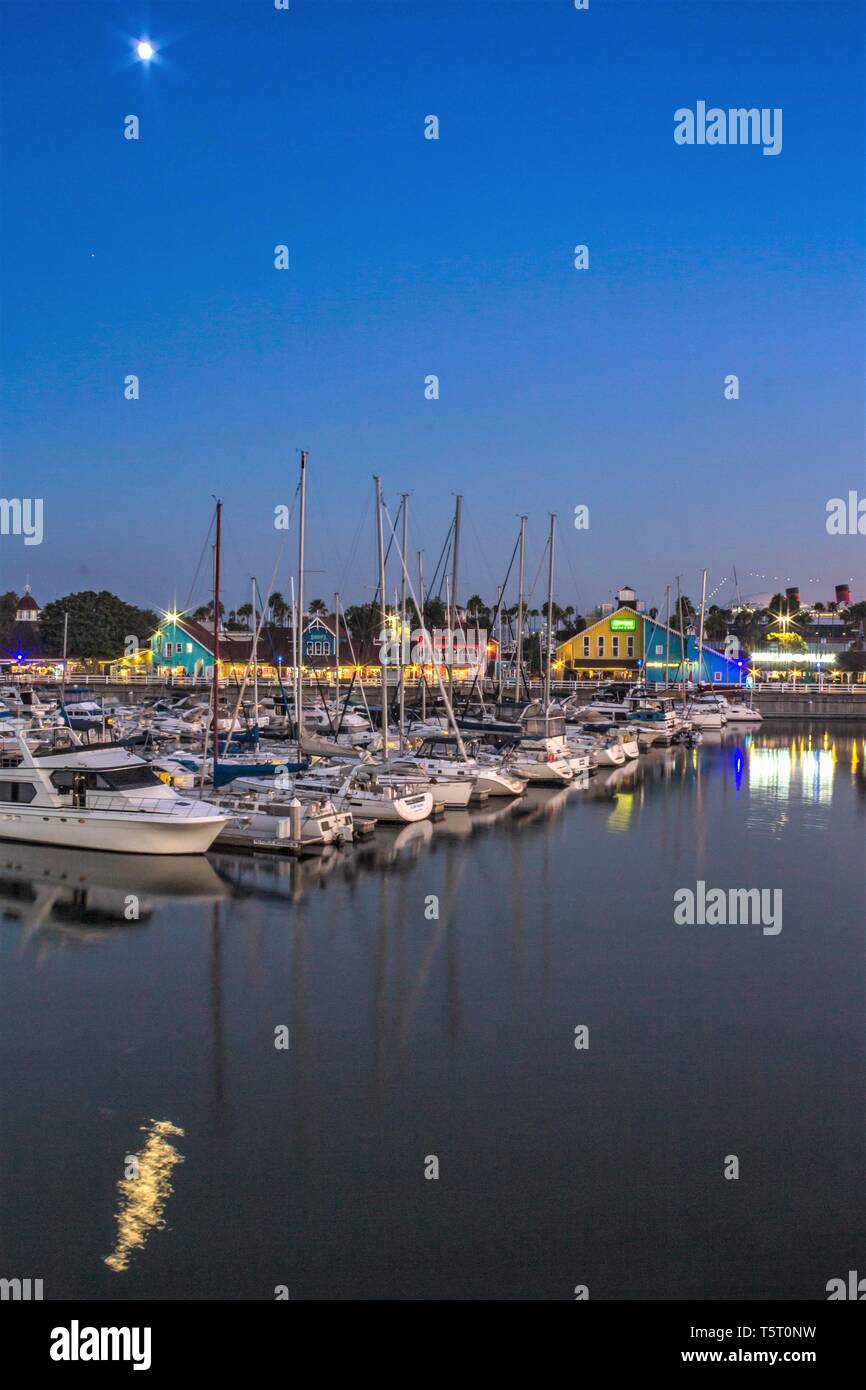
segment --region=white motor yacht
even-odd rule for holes
[[[147,762],[120,746],[81,746],[67,730],[37,729],[4,741],[0,755],[0,838],[72,848],[142,854],[192,854],[205,852],[226,824],[226,818],[210,804],[183,796],[158,778]]]

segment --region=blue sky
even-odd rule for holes
[[[30,581],[39,600],[89,586],[150,605],[187,602],[216,492],[225,500],[227,599],[244,601],[251,572],[266,583],[278,550],[272,510],[294,492],[298,447],[311,451],[307,595],[367,600],[375,584],[371,473],[381,472],[393,516],[400,492],[411,493],[412,552],[423,547],[429,572],[438,557],[457,490],[466,496],[460,592],[496,597],[523,510],[530,515],[528,577],[540,606],[549,511],[560,517],[557,600],[585,608],[627,581],[651,604],[678,572],[694,598],[703,565],[714,588],[737,567],[743,593],[798,582],[805,595],[826,599],[847,578],[862,597],[861,539],[826,535],[826,500],[864,486],[863,5],[719,0],[591,0],[588,12],[565,0],[366,0],[218,3],[3,3],[0,261],[2,495],[44,498],[44,543],[0,537],[0,590]],[[783,108],[783,152],[674,144],[674,110],[697,104]],[[158,50],[150,66],[133,60],[133,41],[146,35]],[[295,542],[280,563],[277,587],[288,592]],[[273,269],[275,244],[289,245],[290,270]],[[141,400],[124,400],[126,374],[140,376]],[[590,269],[573,269],[575,244],[590,246]],[[123,139],[124,116],[139,115],[140,140]],[[573,530],[575,505],[590,506],[589,530]],[[439,116],[440,140],[424,140],[424,116]],[[724,400],[727,374],[740,376],[740,400]],[[424,378],[440,377],[440,400],[424,400]],[[192,600],[206,597],[203,570]]]

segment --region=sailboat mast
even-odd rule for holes
[[[408,508],[409,494],[402,494],[402,536],[400,618],[400,689],[399,712],[400,747],[401,753],[404,748],[405,705],[405,671],[404,648],[406,621],[406,574],[408,550]]]
[[[424,616],[425,601],[424,588],[423,559],[423,551],[417,551],[418,560],[419,580],[418,602],[419,606],[418,615],[420,627],[424,633],[421,650],[423,658],[431,649]],[[423,668],[424,664],[422,659],[421,668],[421,712],[422,721],[426,719],[426,679]]]
[[[385,562],[383,520],[383,506],[381,478],[374,475],[376,490],[377,540],[378,552],[379,580],[381,619],[381,643],[386,643],[387,624],[385,578]],[[388,705],[387,662],[380,661],[383,754],[386,764],[389,759],[388,728]],[[383,652],[380,644],[380,658]]]
[[[682,596],[680,586],[680,576],[677,576],[677,605],[679,620],[680,654],[681,672],[682,701],[684,706],[686,701],[686,638],[683,623]]]
[[[665,670],[664,677],[665,689],[668,689],[670,681],[670,673],[669,669],[670,659],[670,624],[671,618],[670,597],[671,593],[670,584],[666,585],[666,617],[665,621],[666,629],[665,652]]]
[[[453,677],[456,642],[456,614],[459,546],[462,499],[462,495],[456,495],[455,508],[452,559],[452,570],[450,592],[449,619],[449,699],[453,704]]]
[[[221,552],[221,527],[222,501],[217,499],[214,556],[214,664],[212,697],[213,701],[213,751],[214,783],[216,787],[216,768],[218,763],[219,749],[218,745],[219,735],[219,674],[220,652],[220,582]]]
[[[340,689],[340,597],[339,592],[335,592],[334,598],[335,604],[335,662],[336,684],[336,693],[337,707],[339,711]]]
[[[298,753],[300,757],[300,744],[302,724],[302,688],[304,597],[305,533],[307,451],[300,451],[300,502],[299,543],[296,638],[297,646],[296,673],[296,734],[298,741]]]
[[[547,648],[545,656],[544,696],[545,712],[545,719],[547,722],[550,700],[553,620],[552,613],[554,569],[554,544],[556,515],[551,513],[550,520],[549,550],[547,615]]]
[[[524,606],[525,560],[525,538],[527,517],[521,514],[520,521],[518,597],[517,633],[516,648],[515,700],[519,700],[522,669]]]
[[[503,696],[502,682],[503,676],[502,647],[502,614],[503,586],[499,585],[498,590],[496,617],[496,629],[497,657],[496,666],[497,688],[497,704],[501,704]]]
[[[257,642],[258,632],[257,609],[257,590],[256,579],[252,576],[251,583],[252,615],[252,630],[253,634],[252,649],[253,673],[253,723],[255,727],[258,722],[259,703],[258,698],[258,661]]]
[[[703,568],[702,575],[701,602],[700,611],[698,646],[698,686],[700,686],[703,678],[702,659],[704,632],[704,623],[706,598],[707,570]]]

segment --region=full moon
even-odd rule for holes
[[[152,58],[154,51],[152,45],[146,41],[142,41],[137,44],[136,52],[139,58],[146,61]]]

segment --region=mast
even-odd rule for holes
[[[554,543],[556,515],[551,513],[550,520],[549,550],[547,615],[547,644],[544,681],[545,727],[547,727],[551,688],[551,670],[553,625],[552,608],[554,573]]]
[[[295,589],[294,576],[290,576],[290,601],[292,632],[292,659],[293,681],[293,694],[296,702],[297,688],[297,612],[295,598]],[[295,723],[297,727],[297,706],[295,706]]]
[[[302,684],[304,596],[305,530],[307,452],[302,450],[300,456],[300,511],[299,534],[299,566],[297,600],[296,645],[296,732],[299,756],[302,724]]]
[[[387,620],[386,607],[384,540],[382,510],[383,506],[381,477],[374,475],[376,491],[377,537],[381,623],[381,642],[386,643]],[[385,764],[389,762],[387,663],[380,660],[381,697],[383,746],[383,753]],[[380,644],[380,659],[382,654],[382,648]]]
[[[408,494],[402,494],[402,537],[400,611],[400,688],[399,711],[400,747],[401,753],[404,748],[405,701],[405,683],[404,638],[406,623],[406,559],[408,552]]]
[[[65,708],[66,696],[67,664],[68,634],[68,609],[64,614],[63,641],[63,668],[61,695],[61,701]]]
[[[218,499],[216,503],[216,523],[214,553],[214,670],[212,686],[213,710],[213,763],[214,773],[213,782],[216,787],[216,773],[219,751],[218,745],[219,735],[219,673],[220,651],[220,575],[221,553],[221,526],[222,502]]]
[[[680,652],[682,701],[684,707],[686,702],[686,667],[685,663],[686,641],[683,624],[682,597],[680,586],[680,576],[677,576],[677,604],[679,619]]]
[[[335,604],[335,663],[336,695],[337,709],[339,712],[340,692],[340,597],[339,592],[335,592],[334,598]]]
[[[698,649],[698,687],[702,682],[702,658],[704,631],[704,624],[707,578],[707,570],[703,568],[702,575],[701,600],[699,626]]]
[[[665,671],[664,676],[665,690],[668,689],[670,681],[669,668],[670,646],[670,620],[671,616],[670,607],[670,584],[666,585],[666,618],[665,622],[666,628],[665,651]]]
[[[256,578],[252,577],[251,582],[253,643],[252,644],[253,678],[253,718],[254,726],[258,725],[258,711],[259,707],[258,694],[258,655],[257,650],[258,640],[258,628],[256,602],[257,594]]]
[[[497,608],[496,612],[497,622],[496,630],[497,654],[496,672],[497,678],[497,704],[501,704],[503,696],[502,682],[503,678],[502,643],[502,611],[503,585],[498,586]]]
[[[515,700],[519,700],[522,664],[524,606],[525,552],[526,514],[520,516],[518,603],[516,653]]]
[[[432,650],[427,631],[424,613],[425,602],[423,564],[423,550],[418,550],[417,555],[418,559],[419,583],[418,601],[420,606],[418,613],[420,626],[424,636],[422,640],[422,657]],[[421,713],[422,721],[426,720],[426,679],[423,668],[424,663],[422,658],[421,669]]]
[[[452,559],[452,570],[450,592],[449,619],[449,699],[453,702],[453,678],[455,646],[458,564],[462,495],[457,495],[455,501],[455,508]]]

